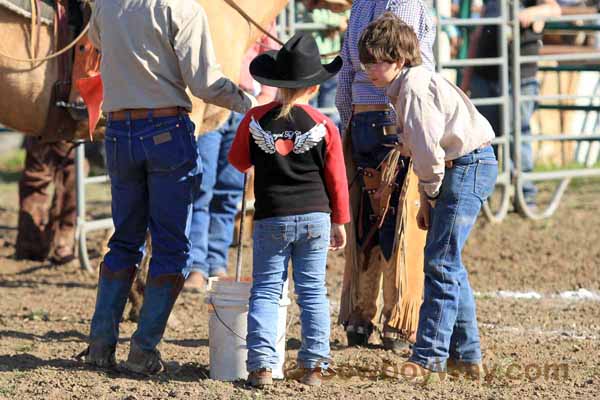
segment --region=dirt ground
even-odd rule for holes
[[[562,292],[583,289],[600,294],[600,215],[598,205],[600,181],[585,181],[572,184],[556,215],[550,220],[531,222],[512,214],[500,225],[492,225],[480,218],[463,254],[477,298],[478,314],[487,379],[481,383],[447,378],[428,386],[381,378],[382,366],[399,364],[404,358],[383,350],[375,343],[367,348],[347,348],[344,330],[336,325],[344,258],[339,254],[330,255],[328,275],[332,323],[332,357],[340,374],[320,388],[309,388],[292,381],[282,381],[265,391],[248,389],[242,382],[229,383],[210,380],[207,306],[199,294],[182,294],[174,312],[180,324],[167,329],[161,351],[164,359],[178,362],[177,368],[149,380],[87,368],[72,357],[84,349],[96,295],[96,276],[83,272],[77,262],[58,268],[42,263],[17,261],[13,259],[18,206],[15,176],[0,185],[0,399],[161,399],[165,398],[234,399],[292,398],[299,399],[389,399],[448,398],[479,399],[528,398],[597,399],[600,395],[600,305],[599,300],[568,300],[556,295]],[[299,346],[300,331],[297,306],[290,307],[291,324],[288,330],[286,359],[293,360]],[[108,188],[91,189],[89,206],[92,216],[107,215]],[[122,325],[117,357],[124,360],[135,324],[125,321]],[[543,296],[538,299],[501,298],[494,294],[500,291],[536,291]],[[98,263],[102,233],[90,236],[94,264]]]

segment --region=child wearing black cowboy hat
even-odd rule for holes
[[[298,354],[298,363],[302,373],[301,382],[311,385],[319,385],[329,362],[330,315],[325,279],[327,251],[344,248],[346,241],[344,224],[349,222],[348,187],[339,131],[333,122],[307,103],[317,93],[319,84],[333,77],[342,66],[339,56],[329,64],[322,65],[316,43],[311,35],[296,34],[278,51],[270,51],[257,56],[250,65],[250,73],[260,84],[279,87],[277,101],[251,109],[240,124],[229,154],[231,164],[243,172],[255,166],[255,206],[253,240],[253,286],[251,290],[247,336],[249,384],[259,387],[272,384],[271,372],[279,363],[276,350],[278,310],[283,286],[288,274],[288,263],[291,258],[297,301],[301,309],[302,344]]]

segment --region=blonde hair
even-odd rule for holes
[[[276,100],[282,103],[281,109],[276,119],[284,118],[284,119],[289,117],[292,109],[298,100],[309,92],[313,86],[298,88],[279,88],[277,94]]]

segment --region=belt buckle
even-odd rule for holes
[[[383,132],[384,136],[397,136],[397,129],[395,124],[391,124],[393,125],[384,125],[383,128]]]

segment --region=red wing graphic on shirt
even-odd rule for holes
[[[257,146],[267,154],[273,154],[276,152],[283,156],[287,155],[292,151],[297,154],[305,153],[318,144],[325,136],[327,132],[326,121],[317,124],[307,132],[303,133],[299,131],[286,131],[280,134],[273,134],[269,131],[265,131],[256,120],[252,117],[249,127],[250,132]]]

